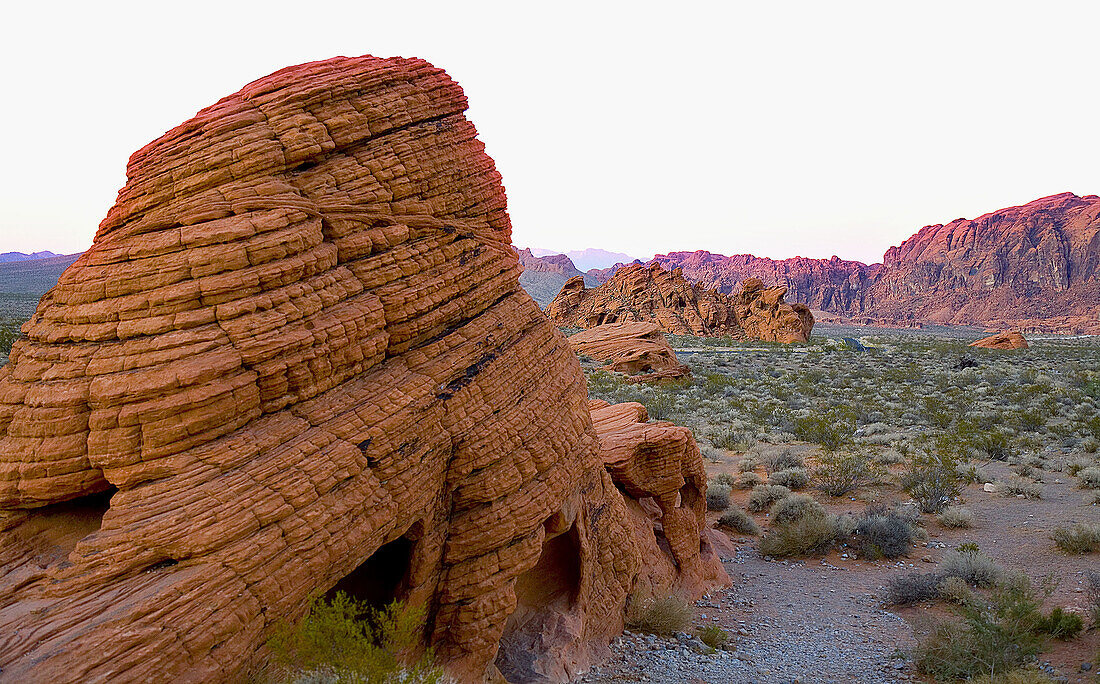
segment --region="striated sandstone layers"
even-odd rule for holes
[[[677,360],[675,353],[657,324],[650,322],[625,322],[601,325],[575,334],[567,339],[577,355],[585,355],[606,363],[605,369],[630,375],[632,381],[654,382],[690,376],[690,369]]]
[[[424,638],[461,682],[505,675],[512,681],[563,680],[601,654],[636,590],[693,592],[727,580],[703,533],[703,466],[689,431],[666,424],[648,425],[638,407],[615,408],[594,427],[579,363],[568,344],[521,289],[501,178],[465,116],[466,97],[447,74],[419,59],[337,58],[283,69],[219,101],[131,156],[123,189],[88,249],[43,298],[0,373],[0,681],[226,681],[240,678],[264,659],[264,643],[278,623],[301,616],[311,594],[340,587],[371,601],[399,599],[428,606]]]
[[[1028,343],[1022,334],[1018,332],[1013,331],[1000,333],[983,338],[968,345],[972,347],[1002,350],[1027,349]]]
[[[685,279],[679,268],[668,272],[655,263],[649,266],[633,265],[619,269],[610,280],[596,288],[588,288],[580,277],[571,278],[547,308],[546,312],[551,321],[558,325],[588,328],[608,323],[650,321],[656,322],[666,333],[698,335],[738,334],[740,330],[729,298]]]
[[[781,286],[765,287],[759,279],[747,279],[739,293],[729,296],[688,281],[679,268],[667,271],[656,262],[647,266],[633,265],[618,269],[609,281],[596,288],[587,288],[579,277],[569,280],[547,309],[547,316],[557,325],[590,328],[610,323],[652,321],[667,333],[697,335],[727,335],[767,341],[790,342],[807,342],[815,322],[807,306],[787,304],[783,298],[787,288]]]

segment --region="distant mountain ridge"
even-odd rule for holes
[[[51,258],[65,255],[56,254],[50,251],[41,251],[28,254],[20,252],[10,252],[0,253],[0,263],[7,263],[41,259],[46,258]]]
[[[609,251],[597,248],[588,248],[581,250],[565,251],[564,256],[568,257],[577,269],[582,272],[610,267],[617,263],[634,261],[635,257],[622,253]],[[539,258],[561,254],[552,250],[540,248],[531,248],[532,255]]]
[[[704,251],[659,253],[652,261],[667,269],[681,267],[686,278],[729,293],[748,276],[788,287],[787,300],[860,321],[908,324],[931,323],[1074,332],[1100,333],[1100,197],[1066,192],[979,216],[925,227],[885,253],[883,263],[870,265],[836,258],[775,260],[747,255],[725,256]]]

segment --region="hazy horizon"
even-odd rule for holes
[[[415,13],[397,7],[318,2],[304,15],[296,4],[266,3],[263,13],[222,3],[195,2],[184,12],[135,3],[80,5],[62,12],[26,3],[9,9],[10,25],[20,27],[0,49],[10,67],[7,94],[17,105],[0,109],[0,123],[9,133],[9,161],[0,172],[0,251],[74,253],[86,249],[122,184],[128,155],[247,83],[286,66],[340,55],[419,56],[446,70],[468,93],[471,119],[504,178],[516,244],[566,251],[589,248],[643,255],[696,250],[782,259],[797,256],[879,262],[884,252],[927,225],[968,218],[1066,191],[1084,195],[1100,192],[1093,115],[1097,108],[1091,29],[1100,17],[1100,6],[1064,2],[1016,8],[993,2],[897,6],[878,3],[700,4],[682,8],[560,3],[549,9],[504,3],[422,4]]]

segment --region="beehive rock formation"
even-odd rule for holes
[[[634,591],[693,591],[724,576],[700,526],[701,461],[691,436],[667,424],[643,425],[638,411],[596,434],[578,359],[517,283],[518,267],[500,177],[464,115],[466,96],[445,73],[419,59],[337,58],[283,69],[220,101],[132,155],[126,183],[88,249],[44,298],[0,373],[0,681],[228,681],[243,677],[264,658],[263,644],[279,622],[300,617],[311,593],[341,587],[372,600],[402,599],[428,608],[424,637],[459,681],[481,682],[502,672],[512,681],[562,680],[600,655]],[[653,498],[658,508],[640,523],[641,504],[618,492],[616,478],[627,491]],[[658,547],[662,533],[677,563]]]
[[[655,262],[645,266],[637,264],[618,269],[605,284],[589,289],[579,277],[570,279],[547,309],[547,316],[557,325],[590,328],[610,323],[652,321],[667,333],[704,336],[721,335],[767,341],[790,342],[807,342],[815,322],[809,308],[802,304],[788,305],[783,298],[787,288],[783,286],[766,287],[759,279],[751,278],[745,281],[740,292],[730,296],[688,281],[679,267],[669,272]]]
[[[606,363],[606,369],[628,375],[635,381],[653,382],[690,376],[690,369],[678,361],[674,352],[657,324],[650,322],[629,323],[625,322],[601,325],[572,335],[567,340],[577,353]]]
[[[1002,350],[1027,349],[1028,343],[1022,334],[1018,332],[1013,331],[995,334],[973,342],[969,346],[973,347]]]
[[[742,283],[742,289],[734,298],[733,307],[740,325],[750,339],[786,343],[805,342],[809,340],[814,324],[814,318],[808,307],[803,304],[788,304],[783,300],[788,288],[784,286],[766,287],[760,279],[751,278]]]
[[[666,333],[700,335],[740,334],[740,329],[728,297],[687,281],[679,269],[668,271],[655,264],[648,267],[636,264],[619,269],[610,280],[596,288],[587,288],[580,276],[570,279],[547,308],[546,314],[556,325],[589,328],[607,323],[653,321]]]

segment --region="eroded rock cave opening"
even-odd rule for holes
[[[572,524],[563,532],[557,532],[561,517],[556,515],[546,522],[546,535],[540,557],[536,564],[517,578],[515,588],[517,603],[515,610],[506,622],[495,664],[509,682],[515,684],[544,681],[547,674],[536,658],[554,652],[554,647],[569,643],[577,636],[581,621],[575,610],[581,586],[582,553],[579,534],[576,525]]]
[[[325,594],[325,600],[332,600],[337,592],[343,592],[376,608],[380,608],[392,602],[405,600],[409,591],[413,557],[416,546],[415,536],[411,530],[404,535],[379,547],[374,553],[342,579]]]
[[[38,565],[43,568],[64,560],[75,548],[78,542],[101,529],[104,517],[109,509],[111,499],[117,491],[116,487],[110,486],[103,491],[90,494],[67,501],[45,506],[31,510],[26,518],[13,528],[11,535],[13,553],[25,557],[34,557]]]

